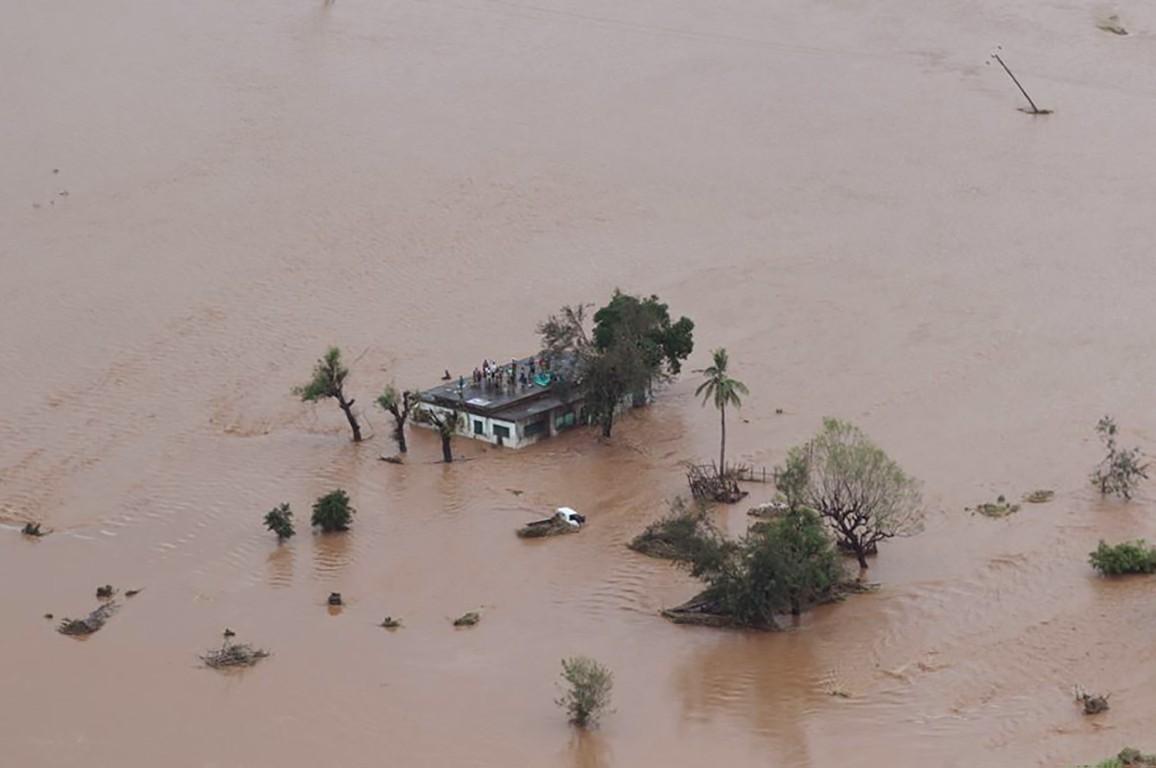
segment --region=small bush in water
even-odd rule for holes
[[[596,725],[601,715],[605,713],[609,706],[613,684],[613,676],[610,670],[596,661],[586,657],[575,657],[562,660],[562,677],[566,684],[562,697],[557,700],[558,705],[565,709],[572,723],[583,728]]]
[[[1130,499],[1141,479],[1147,478],[1147,464],[1142,462],[1142,454],[1139,448],[1122,449],[1117,446],[1116,439],[1118,428],[1113,418],[1105,415],[1098,423],[1096,429],[1107,452],[1105,457],[1090,476],[1091,481],[1099,490],[1102,495],[1114,494],[1126,500]]]
[[[266,514],[264,520],[266,528],[277,534],[279,541],[283,541],[291,537],[295,534],[295,530],[292,521],[293,514],[288,503],[283,503]]]
[[[351,507],[348,495],[344,490],[338,489],[317,499],[313,506],[311,525],[320,527],[323,532],[336,532],[348,530],[352,520],[352,515],[357,511]]]
[[[1156,572],[1156,548],[1150,547],[1143,539],[1112,546],[1101,540],[1097,549],[1089,555],[1089,562],[1100,573],[1107,576],[1134,574],[1150,574]]]

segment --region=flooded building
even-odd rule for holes
[[[447,414],[455,410],[461,415],[456,434],[506,447],[520,448],[582,423],[582,396],[573,385],[573,360],[549,362],[541,358],[525,358],[498,365],[488,361],[470,375],[450,378],[441,385],[422,392],[413,420],[416,425],[432,428],[429,414]]]

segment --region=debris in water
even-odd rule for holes
[[[400,465],[404,463],[402,458],[400,455],[396,455],[386,456],[384,455],[380,457],[381,461],[389,463],[394,464]]]
[[[91,634],[101,629],[110,617],[115,613],[119,606],[114,601],[102,605],[92,612],[85,619],[74,619],[64,618],[58,628],[58,632],[65,635],[80,636]]]
[[[1021,505],[1008,503],[1004,496],[1000,495],[995,503],[985,503],[977,505],[975,510],[986,517],[993,518],[1001,518],[1006,517],[1019,511]]]
[[[328,598],[328,606],[343,606],[343,600],[341,594],[338,592],[332,592]]]
[[[230,638],[235,636],[237,634],[230,628],[225,628],[223,635],[226,638]]]
[[[380,626],[387,629],[393,629],[400,628],[402,625],[401,621],[390,616],[386,616]]]
[[[206,666],[216,669],[232,667],[253,666],[261,659],[268,657],[270,653],[266,650],[253,648],[249,643],[232,643],[229,638],[230,634],[226,629],[226,635],[221,648],[205,653],[199,657]]]
[[[1084,690],[1081,686],[1077,685],[1074,692],[1076,701],[1081,704],[1085,715],[1095,715],[1109,710],[1108,700],[1111,694],[1099,695],[1091,694]]]
[[[1055,495],[1055,491],[1048,489],[1037,489],[1025,495],[1023,500],[1029,503],[1045,503],[1051,501]]]
[[[25,535],[35,537],[41,537],[47,534],[42,529],[40,523],[27,522],[23,527],[21,532]]]
[[[47,620],[53,620],[54,618],[54,614],[50,613],[45,613],[43,617]]]
[[[126,598],[130,598],[135,596],[141,592],[143,588],[138,588],[136,589],[132,589],[126,590],[124,594]]]
[[[107,600],[112,598],[116,592],[115,588],[111,585],[106,584],[106,585],[97,587],[96,596],[98,599]]]
[[[1002,50],[1002,46],[997,48],[997,51],[991,54],[991,58],[998,62],[1027,100],[1031,109],[1019,108],[1022,112],[1034,115],[1045,115],[1052,114],[1053,110],[1047,109],[1040,109],[1032,99],[1023,86],[1003,60],[998,51]]]
[[[785,501],[777,499],[760,504],[753,507],[748,510],[747,515],[753,517],[764,519],[773,519],[781,516],[785,514],[789,511],[789,506]]]
[[[507,488],[507,491],[516,496],[519,496],[523,494],[525,490],[512,488]]]
[[[1097,27],[1101,30],[1120,36],[1125,36],[1129,34],[1127,30],[1121,23],[1118,15],[1113,14],[1105,18],[1100,19],[1097,23]]]
[[[458,627],[466,627],[473,626],[479,623],[480,619],[480,613],[473,611],[464,614],[453,621],[453,626]]]

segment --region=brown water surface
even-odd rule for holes
[[[1098,538],[1156,537],[1148,492],[1129,505],[1097,500],[1084,479],[1100,453],[1090,427],[1108,410],[1124,425],[1126,443],[1152,444],[1156,167],[1156,9],[1145,3],[876,2],[517,0],[339,0],[335,2],[7,2],[0,35],[0,521],[0,764],[18,766],[701,766],[1062,766],[1112,753],[1128,742],[1156,750],[1156,603],[1152,581],[1100,581],[1083,562]],[[624,421],[608,445],[581,431],[517,453],[459,444],[467,461],[443,467],[435,439],[418,432],[405,467],[376,461],[388,447],[388,418],[369,404],[387,380],[410,386],[532,349],[534,323],[564,302],[603,300],[614,287],[656,293],[698,322],[694,368],[723,345],[753,393],[731,425],[731,455],[771,466],[830,414],[855,420],[925,483],[930,519],[921,537],[885,545],[871,572],[881,591],[814,612],[794,631],[766,636],[670,626],[656,612],[695,592],[689,577],[622,546],[684,486],[679,463],[714,455],[717,415],[699,406],[689,376]],[[616,672],[615,712],[596,733],[574,735],[553,703],[560,657],[580,653],[602,659]],[[351,387],[373,438],[352,446],[336,406],[302,407],[288,393],[328,343],[341,343],[354,364]],[[347,536],[300,535],[280,548],[259,523],[264,510],[289,500],[303,530],[311,499],[337,486],[349,490],[359,514]],[[58,635],[42,616],[87,613],[102,583],[145,588],[86,643]],[[274,656],[239,675],[203,671],[195,659],[227,625]],[[593,523],[578,537],[525,543],[512,530],[559,503],[587,512]],[[999,521],[968,515],[963,507],[1037,487],[1057,488],[1057,499]],[[1051,117],[1025,116],[1011,82],[984,59],[996,43]],[[1074,682],[1113,692],[1110,714],[1086,720],[1070,700]],[[479,627],[454,631],[448,620],[469,609],[483,612]],[[33,541],[16,532],[24,520],[41,520],[53,535]],[[1133,34],[1118,38],[1095,24],[1113,12]],[[745,522],[742,506],[721,513],[736,532]],[[324,598],[340,590],[347,606],[330,616]],[[406,623],[394,633],[376,627],[387,613]]]

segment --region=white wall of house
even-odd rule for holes
[[[526,435],[527,422],[518,423],[462,411],[462,422],[455,434],[460,436],[483,441],[497,446],[501,436],[501,446],[513,448],[521,448],[534,443],[543,438],[556,434],[560,431],[555,422],[557,417],[566,409],[556,409],[544,415],[547,419],[545,428],[537,434]],[[427,403],[420,403],[416,409],[441,414],[449,414],[449,409]],[[410,422],[421,427],[432,429],[432,425],[423,421],[418,417]]]

